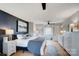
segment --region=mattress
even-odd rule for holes
[[[29,40],[19,39],[21,40],[16,40],[16,46],[23,47],[27,47]]]

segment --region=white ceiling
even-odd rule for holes
[[[15,16],[27,21],[31,21],[37,23],[46,23],[48,21],[54,22],[55,23],[64,21],[66,19],[75,13],[79,10],[79,4],[77,3],[47,3],[46,7],[47,5],[46,10],[42,10],[42,8],[41,3],[0,3],[0,9],[13,15],[15,15]]]

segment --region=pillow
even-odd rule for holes
[[[18,34],[17,37],[19,39],[23,39],[23,36],[20,34]]]
[[[17,39],[17,35],[12,35],[12,40],[16,40]]]

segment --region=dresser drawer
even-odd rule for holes
[[[16,45],[14,41],[13,42],[11,41],[7,42],[5,42],[3,46],[4,46],[3,49],[3,53],[8,54],[6,55],[11,55],[11,54],[16,52]]]

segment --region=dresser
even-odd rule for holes
[[[63,44],[64,42],[63,46],[68,53],[72,56],[79,56],[79,32],[66,32],[64,36],[64,40]]]
[[[16,53],[16,43],[13,39],[12,41],[3,42],[3,53],[7,55],[8,56],[14,53]]]

